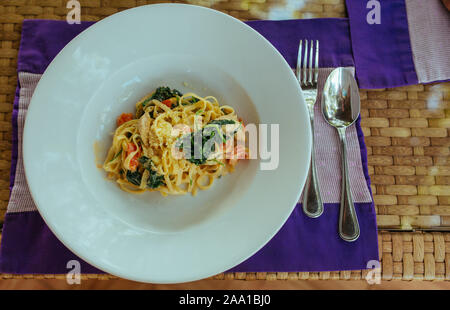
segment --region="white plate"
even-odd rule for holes
[[[28,184],[35,202],[47,225],[66,246],[87,262],[109,273],[132,280],[157,283],[185,282],[208,277],[227,270],[248,258],[266,244],[282,226],[294,208],[306,179],[311,143],[311,134],[308,117],[299,85],[285,60],[269,42],[247,25],[225,14],[210,9],[187,5],[163,4],[137,7],[111,16],[95,24],[71,41],[50,64],[36,88],[27,116],[24,133],[24,160]],[[238,164],[235,172],[218,180],[210,190],[199,192],[197,196],[163,197],[157,192],[133,196],[120,190],[116,184],[105,179],[105,175],[95,164],[101,162],[110,144],[116,117],[123,111],[134,112],[135,101],[161,84],[185,91],[194,91],[201,95],[215,95],[221,103],[233,106],[246,123],[280,124],[279,165],[276,170],[260,171],[260,159]]]

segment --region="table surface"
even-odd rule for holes
[[[450,82],[425,85],[416,85],[389,89],[361,90],[361,121],[368,152],[368,162],[377,215],[383,275],[385,279],[409,279],[450,280],[450,232],[450,186]],[[17,56],[23,19],[44,19],[65,20],[68,12],[66,0],[2,0],[0,4],[0,221],[2,225],[8,202],[12,129],[11,121],[14,96],[17,83]],[[81,0],[81,20],[86,21],[96,21],[122,10],[141,5],[165,2],[187,3],[207,6],[222,11],[242,20],[335,17],[346,17],[345,0],[197,0],[175,1],[121,0]],[[344,271],[332,273],[239,273],[217,275],[215,279],[360,279],[367,274],[363,271]],[[2,275],[3,279],[23,276]],[[407,233],[396,233],[391,230],[412,231]],[[424,229],[442,232],[423,233]],[[114,278],[105,275],[104,279]],[[48,278],[53,275],[42,276]]]

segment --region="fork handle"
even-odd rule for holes
[[[320,192],[315,161],[314,135],[314,120],[313,115],[310,119],[312,131],[312,147],[310,164],[308,176],[304,190],[303,195],[302,204],[303,210],[306,215],[311,218],[317,218],[322,214],[324,209],[321,197]]]

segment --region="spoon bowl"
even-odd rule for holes
[[[331,125],[338,128],[347,127],[353,124],[360,114],[360,98],[357,84],[351,72],[347,69],[341,67],[333,70],[328,77],[324,86],[323,93],[324,100],[322,102],[322,112],[327,122]]]
[[[348,171],[346,137],[346,128],[352,125],[358,117],[360,112],[360,100],[358,87],[353,75],[348,69],[342,68],[336,68],[331,72],[326,81],[323,89],[322,112],[325,119],[329,124],[337,129],[340,138],[342,151],[342,178],[341,203],[339,221],[339,233],[342,239],[349,242],[357,240],[360,234],[359,225],[350,189]]]

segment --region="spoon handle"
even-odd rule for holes
[[[341,144],[342,152],[342,180],[341,199],[341,203],[339,219],[339,231],[340,237],[344,240],[349,242],[357,240],[360,234],[360,230],[358,221],[350,189],[349,179],[348,175],[347,152],[347,146],[345,132],[345,127],[343,128],[338,128]]]
[[[319,184],[318,182],[315,161],[314,136],[314,120],[313,115],[311,119],[312,137],[312,145],[311,158],[308,176],[304,190],[302,202],[303,210],[306,215],[311,218],[317,218],[322,214],[324,209],[320,193]]]

